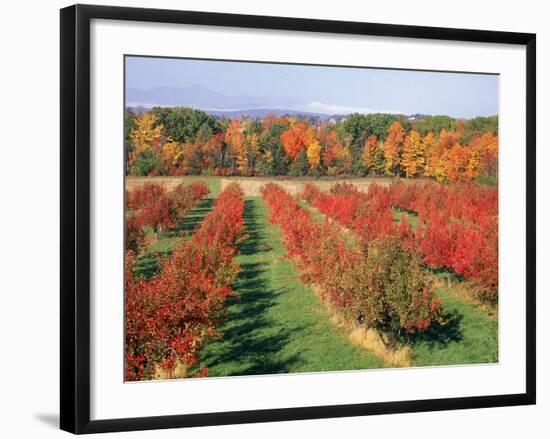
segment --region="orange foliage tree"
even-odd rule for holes
[[[311,126],[305,122],[299,122],[293,124],[285,131],[281,134],[280,139],[286,153],[292,161],[294,161],[302,149],[306,148],[316,140],[315,132]]]
[[[496,176],[498,172],[498,137],[491,132],[485,132],[487,133],[479,134],[473,138],[469,144],[470,147],[478,153],[480,161],[479,174]]]

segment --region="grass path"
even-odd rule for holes
[[[152,253],[157,252],[163,253],[170,252],[175,244],[187,235],[192,234],[195,228],[202,222],[204,218],[212,209],[214,202],[214,198],[208,196],[192,209],[189,212],[184,218],[180,220],[176,226],[165,233],[152,245],[149,247],[148,252]]]
[[[245,201],[245,219],[249,238],[241,244],[238,260],[241,266],[241,273],[233,287],[240,296],[229,305],[227,323],[221,330],[223,337],[210,341],[202,351],[201,366],[209,366],[209,376],[245,375],[316,371],[331,371],[383,367],[382,361],[364,349],[353,346],[345,334],[331,323],[329,313],[310,288],[300,281],[296,270],[289,260],[284,259],[285,252],[280,228],[267,222],[267,208],[260,197],[247,197]]]
[[[157,259],[159,255],[169,255],[176,244],[187,236],[191,234],[195,228],[199,225],[207,214],[211,211],[215,199],[211,196],[204,199],[187,214],[174,228],[159,236],[158,240],[149,247],[142,256],[137,259],[134,269],[135,276],[143,275],[148,278],[159,270]]]

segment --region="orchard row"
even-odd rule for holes
[[[230,286],[238,275],[239,266],[235,258],[238,242],[243,237],[244,225],[243,215],[244,207],[243,193],[237,184],[230,184],[217,198],[212,209],[189,239],[182,239],[175,247],[170,257],[164,260],[160,272],[150,279],[134,279],[133,268],[136,254],[130,249],[126,251],[125,320],[126,380],[152,379],[160,370],[166,376],[172,376],[177,366],[185,367],[183,376],[191,376],[188,368],[198,362],[198,356],[205,341],[219,335],[217,330],[223,322],[226,314],[226,299],[234,294]],[[150,204],[170,204],[168,211],[189,210],[189,206],[176,200],[188,199],[181,194],[187,193],[188,187],[178,188],[171,194],[167,194],[152,186],[130,192],[128,199],[128,207],[139,210]],[[196,185],[190,188],[193,203],[204,194],[204,187]],[[168,226],[174,222],[171,216],[169,220],[144,222],[151,227]],[[193,373],[197,376],[207,375],[207,369],[203,368]]]
[[[271,183],[263,187],[262,194],[270,210],[270,221],[281,227],[289,257],[295,261],[304,281],[314,285],[323,299],[348,319],[367,328],[376,328],[388,344],[395,345],[403,335],[423,331],[440,318],[441,301],[430,288],[430,283],[424,272],[421,259],[390,233],[372,238],[366,245],[357,245],[346,238],[338,224],[330,221],[316,222],[309,211],[302,207],[281,186]]]

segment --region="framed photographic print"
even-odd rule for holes
[[[75,5],[61,10],[61,428],[74,433],[85,433],[535,404],[535,40],[534,34],[164,10]]]

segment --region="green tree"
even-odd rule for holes
[[[362,152],[362,147],[369,134],[368,131],[368,125],[367,116],[357,113],[353,113],[343,122],[343,126],[346,132],[346,136],[341,136],[343,142],[346,137],[349,143],[349,151],[351,155],[352,163],[352,173],[362,174],[363,170],[362,160],[360,160]]]
[[[398,118],[392,114],[382,113],[374,113],[366,115],[362,114],[354,113],[347,118],[343,123],[345,130],[350,136],[351,142],[361,148],[364,144],[368,136],[374,135],[381,140],[385,140],[389,126]]]
[[[369,125],[368,120],[366,115],[361,114],[357,113],[353,113],[343,122],[343,126],[351,141],[351,145],[361,147],[365,142],[366,138],[370,135],[369,130]]]
[[[261,132],[259,139],[260,152],[263,156],[258,165],[261,169],[259,170],[262,175],[286,175],[287,173],[290,162],[288,157],[284,151],[284,148],[280,140],[281,134],[286,130],[287,124],[278,122],[271,125]],[[266,160],[270,161],[270,163],[262,163]]]
[[[275,150],[273,157],[273,171],[274,175],[287,175],[289,171],[290,161],[289,157],[286,154],[282,145],[278,145]],[[307,163],[307,156],[306,158],[306,165]]]
[[[140,153],[131,168],[131,174],[137,176],[162,175],[166,174],[162,161],[158,157],[157,158],[151,148]]]
[[[454,131],[456,128],[456,120],[448,116],[442,115],[436,115],[434,116],[428,116],[422,119],[417,120],[414,124],[415,125],[414,129],[423,136],[427,135],[430,131],[436,134],[440,133],[444,129],[447,131]]]
[[[481,116],[469,120],[465,122],[464,129],[466,131],[476,131],[482,133],[487,132],[491,132],[495,135],[498,135],[498,115],[485,117]]]
[[[305,148],[302,148],[300,152],[292,164],[291,163],[289,174],[293,176],[303,176],[308,175],[309,165]]]
[[[255,169],[259,175],[266,176],[271,176],[275,174],[274,160],[271,152],[272,151],[268,150],[263,153],[263,155],[258,162]]]
[[[486,117],[481,116],[469,120],[464,123],[464,131],[463,135],[459,139],[459,143],[464,145],[468,144],[479,134],[483,134],[489,132],[496,136],[498,133],[498,115]]]
[[[395,121],[397,120],[397,117],[391,114],[383,113],[374,113],[367,116],[368,126],[368,131],[369,135],[374,135],[380,140],[385,140],[389,126]]]
[[[130,108],[129,108],[125,110],[124,117],[124,146],[126,154],[126,174],[130,173],[130,166],[128,158],[129,158],[133,148],[132,141],[130,133],[137,128],[136,116]]]
[[[198,130],[195,136],[195,141],[199,143],[205,143],[209,141],[212,137],[213,135],[213,130],[211,126],[207,123],[203,123]]]
[[[198,133],[204,125],[208,126],[213,134],[221,131],[221,126],[217,119],[200,110],[184,107],[163,108],[159,107],[152,108],[152,113],[157,117],[158,123],[164,126],[165,134],[172,139],[180,143],[184,143],[187,141],[195,142]]]

